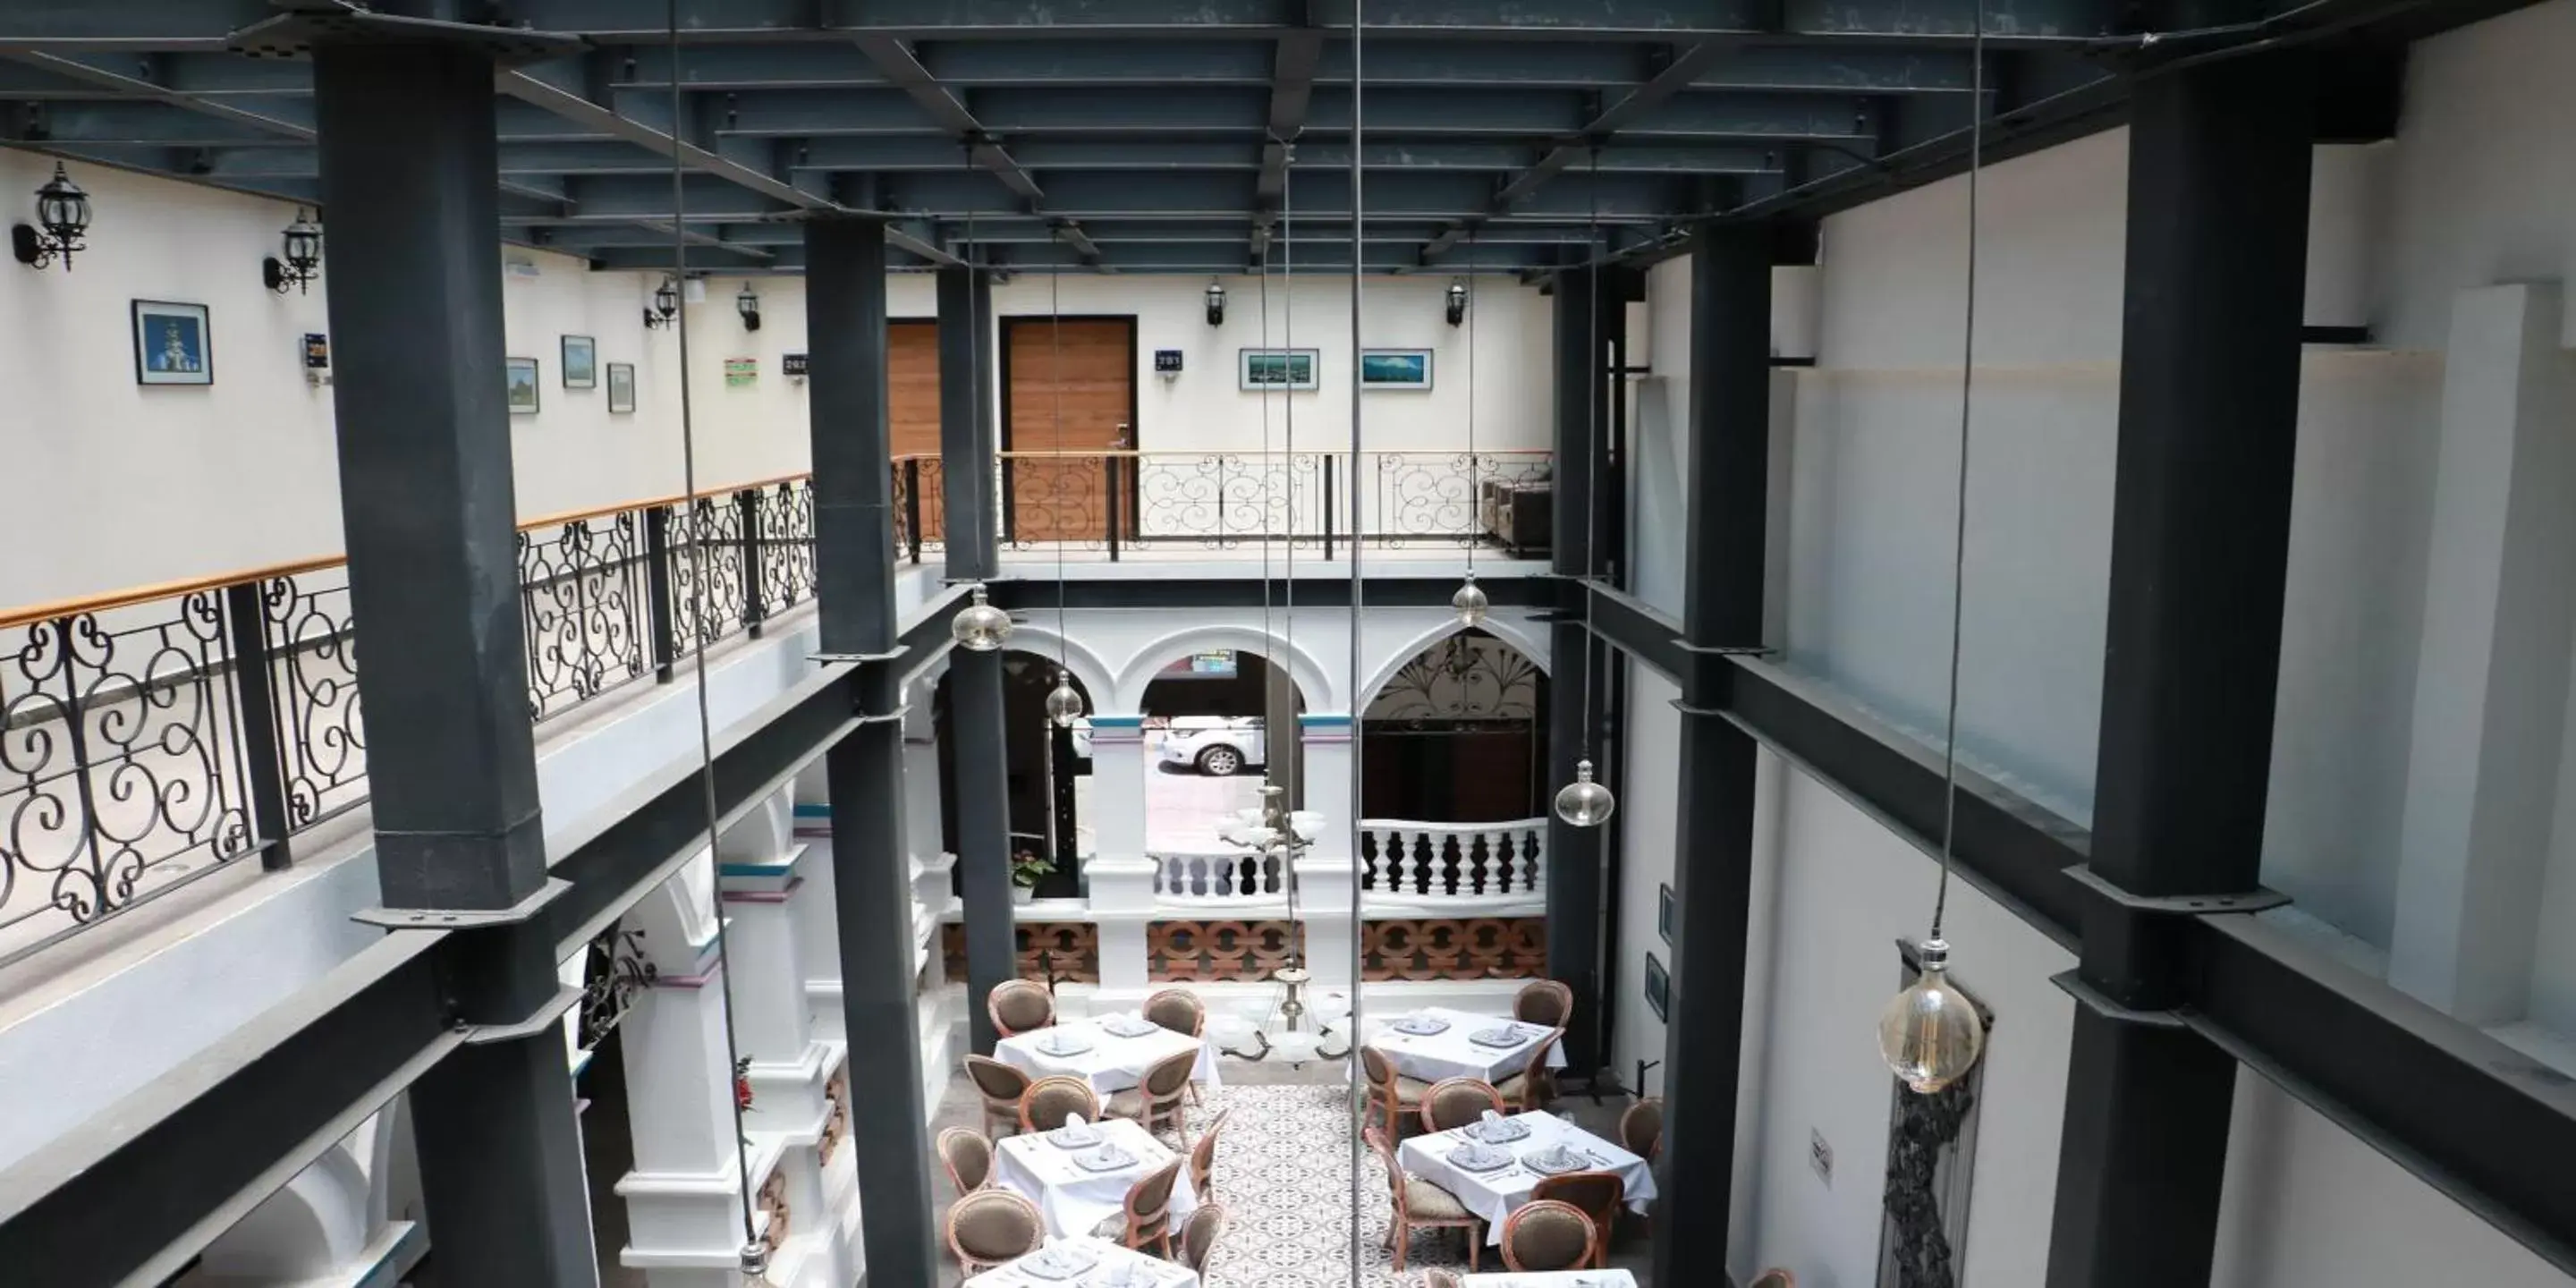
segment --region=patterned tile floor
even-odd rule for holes
[[[1298,1068],[1227,1061],[1223,1070],[1227,1085],[1189,1116],[1192,1139],[1217,1112],[1232,1110],[1218,1150],[1214,1187],[1229,1213],[1229,1227],[1208,1269],[1207,1288],[1350,1288],[1351,1176],[1348,1146],[1349,1099],[1340,1064],[1322,1061]],[[1384,1244],[1390,1216],[1384,1173],[1373,1158],[1362,1155],[1360,1207],[1360,1279],[1363,1288],[1417,1288],[1427,1266],[1466,1267],[1463,1235],[1455,1231],[1417,1231],[1403,1275],[1394,1272]],[[1645,1278],[1648,1248],[1639,1224],[1622,1224],[1610,1262]],[[1594,1107],[1587,1098],[1571,1097],[1557,1107],[1589,1130],[1612,1135],[1621,1104]],[[961,1076],[952,1082],[935,1127],[975,1124],[976,1098]],[[1501,1268],[1489,1246],[1485,1269]],[[952,1267],[942,1285],[958,1283]]]

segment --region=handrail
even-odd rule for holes
[[[345,565],[346,552],[187,578],[0,610],[0,631],[70,616],[100,612],[252,582],[268,580]],[[811,478],[810,471],[706,489],[693,494],[674,494],[534,517],[517,523],[514,530],[523,533],[620,513],[760,489]]]

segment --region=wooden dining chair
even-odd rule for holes
[[[1794,1274],[1784,1268],[1772,1268],[1764,1271],[1748,1285],[1748,1288],[1795,1288]]]
[[[1042,985],[1031,980],[1012,979],[995,986],[987,996],[988,1014],[999,1036],[1008,1037],[1051,1026],[1056,1022],[1053,995]]]
[[[1528,982],[1516,993],[1511,1014],[1516,1021],[1561,1028],[1570,1023],[1574,1000],[1571,988],[1562,982],[1550,979],[1541,979]]]
[[[1044,1241],[1043,1222],[1036,1206],[1023,1196],[1005,1189],[988,1188],[968,1193],[951,1206],[946,1223],[947,1242],[967,1277],[1036,1251]]]
[[[1195,1273],[1205,1276],[1207,1263],[1224,1232],[1227,1222],[1227,1213],[1222,1204],[1203,1200],[1185,1221],[1180,1240],[1178,1262]]]
[[[1143,1017],[1165,1029],[1191,1037],[1203,1037],[1206,1020],[1206,1008],[1195,994],[1184,988],[1169,988],[1149,995],[1142,1009]]]
[[[1114,1239],[1123,1246],[1140,1252],[1153,1248],[1168,1261],[1172,1256],[1170,1202],[1185,1160],[1176,1157],[1162,1167],[1132,1183],[1123,1201],[1121,1213],[1105,1221],[1092,1232],[1096,1237]]]
[[[1449,1270],[1436,1268],[1426,1271],[1423,1288],[1463,1288],[1463,1282],[1457,1274]]]
[[[1167,1125],[1187,1144],[1183,1121],[1186,1097],[1199,1053],[1194,1049],[1174,1053],[1149,1067],[1139,1087],[1113,1092],[1104,1110],[1110,1116],[1137,1120],[1150,1135],[1156,1132],[1158,1123]]]
[[[1019,1124],[1021,1102],[1031,1085],[1031,1079],[1025,1071],[1001,1061],[981,1055],[970,1054],[964,1057],[965,1070],[982,1098],[985,1131],[990,1136],[996,1123],[1015,1128]]]
[[[1556,1200],[1532,1200],[1513,1211],[1505,1223],[1501,1245],[1506,1268],[1515,1272],[1540,1272],[1583,1269],[1589,1266],[1597,1254],[1598,1232],[1591,1219],[1578,1207]]]
[[[979,1131],[963,1127],[950,1127],[939,1133],[937,1150],[959,1197],[985,1187],[992,1178],[993,1148],[991,1141]]]
[[[1086,1081],[1075,1077],[1059,1075],[1040,1079],[1031,1084],[1019,1103],[1018,1120],[1023,1131],[1051,1130],[1065,1125],[1068,1116],[1078,1115],[1088,1122],[1095,1122],[1101,1117],[1101,1107],[1097,1095]]]
[[[1392,1211],[1387,1245],[1391,1251],[1394,1271],[1404,1271],[1412,1231],[1416,1228],[1456,1228],[1465,1231],[1471,1272],[1477,1268],[1484,1239],[1484,1222],[1465,1206],[1454,1193],[1430,1181],[1405,1173],[1387,1135],[1374,1125],[1364,1128],[1364,1140],[1378,1157],[1387,1174]]]
[[[1638,1100],[1623,1112],[1618,1124],[1618,1133],[1622,1146],[1635,1155],[1650,1162],[1659,1155],[1665,1106],[1661,1098],[1650,1098]]]
[[[1382,1118],[1383,1129],[1391,1140],[1401,1135],[1401,1118],[1420,1112],[1423,1095],[1431,1088],[1428,1082],[1399,1075],[1391,1058],[1374,1046],[1363,1046],[1360,1051],[1363,1070],[1368,1086],[1370,1117]]]
[[[1614,1235],[1616,1218],[1625,1200],[1625,1183],[1618,1174],[1604,1171],[1584,1171],[1542,1178],[1532,1187],[1531,1198],[1559,1201],[1578,1209],[1593,1221],[1598,1233],[1591,1268],[1606,1268],[1606,1255]]]
[[[1555,1097],[1554,1079],[1546,1061],[1563,1035],[1565,1029],[1555,1028],[1531,1047],[1527,1063],[1522,1070],[1496,1084],[1496,1089],[1517,1113],[1544,1109]]]
[[[1480,1079],[1464,1077],[1452,1077],[1433,1084],[1423,1096],[1420,1115],[1425,1130],[1434,1133],[1449,1130],[1480,1121],[1485,1112],[1506,1113],[1505,1100],[1494,1086]]]
[[[1203,1203],[1215,1197],[1212,1181],[1218,1139],[1231,1113],[1229,1109],[1220,1112],[1209,1122],[1190,1152],[1190,1177],[1193,1191]]]

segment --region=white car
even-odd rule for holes
[[[1161,760],[1166,764],[1186,765],[1202,775],[1229,776],[1249,766],[1266,766],[1266,738],[1261,717],[1175,716],[1164,733],[1161,748]]]

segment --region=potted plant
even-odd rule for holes
[[[1042,879],[1056,870],[1053,864],[1030,850],[1022,849],[1014,852],[1011,863],[1011,879],[1014,887],[1013,894],[1015,903],[1025,904],[1033,901],[1035,888]]]

